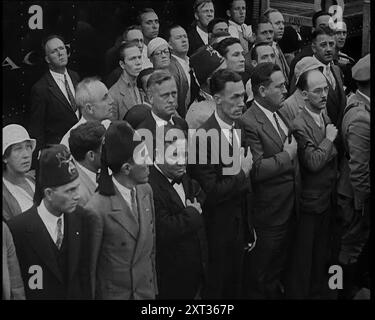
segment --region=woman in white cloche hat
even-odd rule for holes
[[[13,217],[22,213],[29,209],[34,204],[33,201],[35,189],[35,180],[29,172],[31,167],[32,158],[32,154],[35,149],[36,143],[35,139],[31,139],[25,128],[16,124],[11,124],[3,127],[3,213],[3,220],[7,221]]]

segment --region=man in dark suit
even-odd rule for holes
[[[299,299],[324,298],[323,294],[328,291],[328,274],[327,265],[329,261],[330,239],[332,232],[332,215],[337,202],[336,192],[337,182],[337,152],[333,143],[336,138],[338,130],[331,122],[325,112],[328,90],[327,80],[319,70],[315,69],[303,73],[300,77],[297,84],[305,101],[305,105],[293,121],[293,130],[298,146],[298,153],[300,164],[301,180],[300,216],[296,229],[296,233],[292,247],[292,259],[290,271],[286,287],[287,297]]]
[[[241,116],[244,105],[244,98],[245,90],[240,75],[227,69],[217,71],[211,78],[210,86],[217,108],[213,114],[202,126],[197,133],[196,164],[191,166],[191,176],[199,182],[207,197],[203,207],[204,216],[207,234],[209,259],[208,264],[208,276],[207,283],[203,297],[211,299],[234,299],[240,297],[242,288],[243,261],[245,250],[252,250],[254,238],[253,231],[250,227],[250,213],[251,187],[249,174],[252,167],[252,156],[249,149],[245,157],[245,152],[241,145],[241,134],[236,120]],[[202,141],[201,133],[205,133],[206,141]]]
[[[37,155],[39,150],[49,144],[58,144],[66,133],[74,124],[78,122],[80,116],[75,101],[75,88],[80,79],[76,72],[67,69],[68,59],[67,50],[65,46],[64,41],[60,36],[52,35],[47,38],[43,43],[43,47],[45,51],[45,59],[48,64],[49,70],[31,89],[31,100],[29,130],[30,134],[36,139],[37,145],[35,155]]]
[[[155,206],[156,230],[156,268],[158,277],[159,299],[193,299],[200,296],[207,264],[207,244],[201,207],[204,197],[203,193],[198,183],[190,178],[186,173],[187,155],[187,146],[186,133],[177,126],[167,125],[164,129],[166,134],[170,134],[172,129],[179,130],[177,140],[171,141],[163,140],[164,149],[156,151],[157,155],[154,164],[150,169],[150,184],[152,188]],[[163,151],[172,148],[176,151],[176,156]]]
[[[271,63],[260,63],[255,67],[251,77],[254,100],[252,105],[240,119],[245,132],[245,147],[250,146],[254,161],[251,178],[253,183],[254,193],[254,200],[253,221],[258,240],[255,248],[249,259],[249,268],[248,273],[249,277],[247,285],[249,298],[260,299],[267,299],[280,298],[282,293],[281,280],[289,247],[289,238],[297,208],[298,180],[299,174],[298,161],[296,157],[297,149],[297,144],[294,138],[289,135],[290,124],[277,112],[280,107],[286,93],[285,79],[278,65]]]
[[[169,28],[166,35],[169,44],[171,48],[171,59],[169,67],[169,70],[175,78],[178,91],[178,95],[177,100],[178,104],[177,111],[182,118],[184,118],[189,107],[199,95],[200,87],[195,75],[194,70],[191,68],[189,58],[187,55],[189,47],[189,41],[185,29],[178,25],[174,25]]]
[[[208,24],[214,17],[215,13],[215,9],[212,0],[196,0],[193,7],[194,9],[194,14],[195,22],[192,29],[188,32],[189,46],[189,50],[188,55],[190,56],[194,53],[201,47],[208,44],[208,35],[207,28]]]
[[[176,124],[185,129],[189,128],[186,121],[180,118],[176,112],[177,104],[177,88],[175,79],[168,71],[162,70],[157,70],[152,74],[147,82],[148,95],[152,108],[147,114],[144,120],[136,128],[142,137],[145,132],[147,147],[150,155],[153,154],[156,146],[156,139],[159,132],[158,128],[165,126],[167,123]],[[153,145],[151,145],[151,139],[146,138],[151,134]],[[148,131],[139,131],[139,129],[144,129]],[[162,137],[160,137],[160,141],[162,141]]]
[[[31,209],[9,221],[9,227],[13,235],[25,289],[26,299],[37,300],[56,299],[60,300],[69,299],[89,299],[89,294],[87,261],[84,249],[86,236],[83,220],[84,209],[77,205],[79,198],[79,183],[78,172],[68,149],[62,145],[54,145],[46,149],[42,150],[36,175],[36,181],[35,204]]]

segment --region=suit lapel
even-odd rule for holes
[[[131,210],[115,186],[116,195],[110,197],[111,201],[111,207],[112,211],[108,214],[116,221],[128,232],[137,240],[139,226]]]
[[[32,212],[28,213],[33,216],[30,218],[31,222],[28,229],[27,235],[30,244],[34,249],[38,256],[42,259],[45,264],[62,283],[62,275],[58,266],[55,255],[51,246],[52,239],[39,215],[35,206]]]
[[[304,109],[302,110],[303,114],[303,117],[307,127],[309,128],[311,132],[311,136],[313,139],[316,145],[319,145],[323,139],[324,133],[324,132],[323,128],[318,127],[311,115]],[[325,120],[323,115],[324,122],[327,121]]]
[[[255,104],[253,105],[255,116],[258,122],[262,124],[262,129],[277,146],[279,148],[283,148],[283,145],[280,137],[278,133],[270,121],[261,109]]]
[[[49,89],[52,94],[66,107],[63,109],[73,114],[76,119],[77,117],[70,104],[67,99],[58,86],[56,82],[53,78],[50,72],[48,71],[46,75],[48,84],[49,85]]]

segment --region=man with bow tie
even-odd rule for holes
[[[175,125],[165,125],[164,130],[164,136],[173,132],[173,128],[179,130],[175,140],[169,141],[163,140],[164,150],[156,149],[156,160],[150,170],[150,182],[153,192],[155,208],[156,226],[156,261],[159,292],[158,299],[193,299],[199,297],[205,278],[205,273],[207,265],[207,245],[201,206],[204,196],[199,184],[186,174],[187,156],[187,133]]]
[[[67,148],[61,144],[51,146],[41,151],[38,166],[36,172],[36,188],[34,200],[35,204],[31,209],[9,221],[9,227],[13,236],[25,289],[26,299],[35,300],[89,299],[88,272],[85,251],[86,246],[85,242],[86,236],[83,219],[85,211],[82,207],[78,206],[79,197],[79,173]]]

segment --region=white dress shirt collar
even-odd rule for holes
[[[132,189],[130,189],[124,186],[117,181],[115,177],[112,176],[112,180],[117,189],[128,205],[130,209],[132,209],[132,205],[131,194]],[[134,186],[134,191],[136,190]]]
[[[204,43],[206,46],[208,43],[208,33],[199,28],[197,24],[196,29],[196,30]]]
[[[43,199],[40,204],[37,208],[38,214],[43,222],[45,226],[53,241],[54,242],[56,243],[58,233],[57,226],[57,222],[59,218],[61,217],[62,221],[62,229],[61,231],[64,235],[64,214],[63,214],[59,217],[56,216],[49,212],[45,205],[44,200],[45,199]]]
[[[261,106],[258,101],[254,100],[254,102],[263,112],[276,130],[276,132],[280,135],[278,127],[276,122],[274,118],[274,114],[276,114],[276,116],[278,119],[279,124],[285,135],[288,135],[288,129],[286,125],[279,115],[275,112],[274,113],[267,109]]]
[[[64,75],[66,75],[68,79],[69,78],[70,78],[66,68],[63,74],[53,71],[51,69],[49,70],[52,76],[55,80],[57,79],[64,82],[65,81],[64,79]]]
[[[215,117],[220,127],[220,128],[230,130],[234,128],[234,122],[230,125],[223,121],[219,116],[217,112],[217,110],[215,110]]]
[[[152,110],[151,113],[151,114],[155,120],[158,127],[163,126],[164,126],[169,122],[165,120],[156,115]],[[173,121],[171,116],[170,123],[171,121],[173,125]]]
[[[310,115],[314,121],[320,128],[324,127],[324,121],[322,117],[322,111],[318,114],[309,110],[305,105],[305,109]]]

